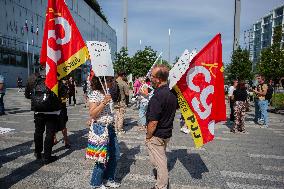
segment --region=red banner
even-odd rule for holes
[[[214,126],[217,122],[226,120],[226,113],[225,100],[224,85],[222,55],[221,34],[218,34],[193,58],[187,71],[178,82],[175,88],[179,96],[179,103],[181,107],[181,111],[186,120],[187,126],[191,129],[195,144],[199,147],[208,142],[214,139]]]
[[[77,27],[68,8],[63,0],[48,0],[48,5],[46,13],[46,17],[45,26],[42,45],[40,61],[42,65],[46,66],[46,80],[45,82],[48,88],[49,88],[56,94],[58,94],[58,80],[59,80],[67,75],[73,70],[85,62],[89,57],[87,48]]]

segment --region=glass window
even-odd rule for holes
[[[264,20],[264,24],[266,24],[270,22],[271,18],[271,16],[267,16],[269,17],[265,17]]]
[[[9,64],[9,54],[3,54],[2,57],[3,64]]]
[[[12,65],[16,65],[16,56],[12,54],[10,54],[10,64]]]
[[[16,65],[22,66],[21,65],[21,56],[20,55],[16,55]]]
[[[26,54],[22,54],[21,63],[21,64],[23,67],[27,67],[27,58]]]
[[[277,17],[283,15],[283,7],[280,8],[275,10],[275,16]]]

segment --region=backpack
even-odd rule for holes
[[[273,91],[274,90],[272,86],[269,84],[267,84],[268,87],[267,92],[265,96],[266,101],[267,100],[271,100],[272,99]]]
[[[121,95],[119,86],[117,82],[115,81],[109,91],[112,98],[113,102],[120,102],[121,100]]]
[[[57,111],[61,109],[61,105],[60,100],[51,90],[46,87],[45,82],[45,77],[41,76],[38,76],[35,81],[35,83],[31,93],[31,105],[32,111],[39,112],[48,112]]]

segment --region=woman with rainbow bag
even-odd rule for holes
[[[116,167],[120,152],[116,135],[113,124],[114,120],[114,115],[111,110],[111,97],[104,88],[103,83],[106,83],[108,89],[111,87],[113,82],[113,77],[99,78],[94,76],[91,81],[92,92],[89,97],[90,106],[89,111],[90,116],[92,120],[91,121],[90,129],[88,139],[88,144],[86,152],[86,158],[93,160],[95,164],[90,183],[93,188],[105,189],[107,187],[116,188],[120,186],[119,184],[114,181]]]

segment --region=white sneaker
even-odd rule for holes
[[[184,127],[183,127],[179,130],[182,132],[186,134],[189,134],[190,132],[190,130]]]
[[[95,189],[107,189],[107,187],[106,186],[102,184],[101,186],[97,187],[92,187]]]
[[[110,181],[108,180],[105,184],[106,187],[115,188],[121,187],[120,186],[120,184],[114,181]]]

